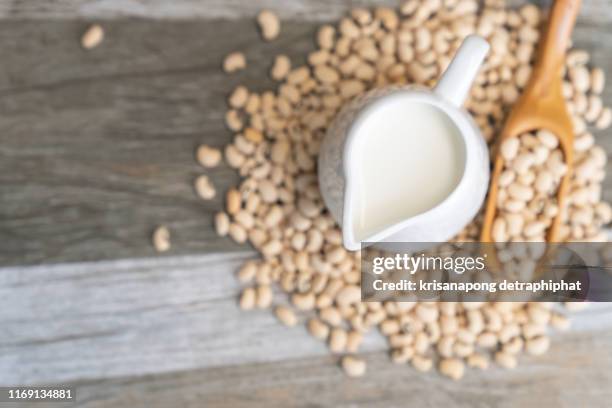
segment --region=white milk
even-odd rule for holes
[[[429,104],[395,98],[369,112],[355,125],[358,136],[359,167],[355,169],[360,183],[355,186],[357,201],[355,208],[353,227],[356,239],[365,240],[373,234],[400,221],[427,211],[443,201],[457,186],[463,174],[465,163],[465,147],[457,128],[444,112]]]

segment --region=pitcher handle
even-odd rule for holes
[[[458,107],[462,105],[490,47],[487,41],[483,38],[477,35],[470,35],[465,38],[455,55],[455,56],[435,87],[434,92],[442,97],[449,102]]]

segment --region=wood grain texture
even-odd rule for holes
[[[222,207],[222,197],[227,187],[237,182],[237,174],[225,165],[208,172],[219,190],[216,199],[204,202],[197,198],[192,187],[194,178],[205,171],[195,162],[194,149],[200,143],[223,147],[233,135],[224,128],[225,99],[237,83],[244,82],[252,89],[262,90],[274,86],[266,74],[272,57],[277,49],[290,49],[293,56],[302,55],[310,45],[311,25],[294,23],[279,42],[271,46],[258,41],[255,29],[243,30],[244,23],[223,21],[167,23],[123,21],[106,24],[106,41],[97,49],[87,53],[79,47],[78,37],[86,25],[76,22],[6,22],[0,25],[0,53],[5,56],[0,71],[0,240],[0,264],[19,264],[153,255],[149,237],[154,226],[161,222],[171,228],[175,253],[234,251],[240,248],[227,239],[215,237],[212,226],[212,215]],[[228,77],[220,71],[221,59],[232,49],[244,49],[253,69]],[[225,42],[209,41],[214,38],[225,38]]]
[[[247,363],[275,361],[299,356],[327,355],[327,347],[308,336],[303,326],[292,331],[279,324],[269,311],[241,312],[236,305],[240,288],[233,274],[245,258],[253,258],[253,252],[231,254],[116,261],[87,264],[3,268],[0,273],[0,384],[31,384],[96,378],[102,373],[110,378]],[[380,349],[385,345],[381,336],[373,336],[364,343],[365,350]],[[277,302],[287,301],[284,295],[278,295]]]
[[[253,17],[263,8],[271,9],[284,18],[298,18],[302,21],[326,21],[338,18],[346,13],[347,5],[356,6],[387,5],[394,6],[401,2],[397,0],[328,0],[259,0],[255,1],[237,0],[149,0],[145,2],[134,0],[48,0],[44,2],[12,0],[4,0],[0,5],[0,18],[10,19],[21,18],[50,19],[72,19],[76,18],[91,19],[109,19],[133,17],[168,20],[177,19],[210,18],[236,19]],[[612,11],[609,6],[609,0],[589,0],[583,2],[581,14],[590,20],[601,23],[609,22],[612,18]],[[524,4],[526,0],[507,0],[507,4],[512,5]],[[534,3],[545,6],[550,4],[552,0],[535,0]]]
[[[207,0],[142,1],[132,0],[64,0],[0,2],[0,265],[43,264],[0,268],[0,385],[33,384],[76,384],[79,397],[77,404],[53,404],[49,406],[118,407],[364,406],[380,407],[564,407],[609,405],[612,364],[612,306],[602,305],[576,315],[572,333],[553,337],[552,352],[540,358],[525,358],[519,369],[509,372],[497,369],[483,373],[473,371],[459,384],[434,374],[424,375],[390,363],[383,339],[374,333],[365,340],[369,374],[363,379],[346,379],[322,343],[309,337],[302,326],[291,330],[280,325],[268,311],[240,312],[235,304],[239,288],[233,275],[236,266],[254,253],[212,233],[211,216],[221,205],[220,197],[208,203],[198,200],[190,183],[202,171],[192,155],[199,142],[222,147],[232,136],[223,126],[224,98],[238,82],[258,91],[275,86],[265,75],[275,53],[288,53],[297,64],[311,48],[317,21],[336,19],[352,4],[391,4],[395,1],[335,0]],[[594,62],[612,76],[612,0],[587,0],[574,35],[576,44],[591,51]],[[261,43],[252,18],[261,7],[275,8],[284,19],[282,37],[273,43]],[[173,232],[173,248],[168,257],[155,257],[148,239],[154,225],[166,223]],[[104,44],[89,53],[80,48],[79,39],[91,19],[102,19],[107,34]],[[222,56],[235,49],[247,52],[249,69],[232,77],[220,73]],[[238,179],[232,170],[222,166],[211,173],[220,193]],[[598,138],[610,153],[612,145],[608,132]],[[612,183],[607,180],[604,195],[612,200]],[[612,88],[606,88],[605,103],[612,106]]]
[[[77,21],[3,21],[0,25],[0,53],[4,56],[0,74],[0,241],[0,265],[7,265],[149,256],[153,255],[149,237],[154,226],[161,223],[169,225],[173,234],[174,254],[203,253],[240,250],[239,246],[212,233],[212,214],[221,208],[223,192],[237,181],[236,173],[224,166],[210,172],[219,192],[215,200],[203,202],[194,195],[192,180],[203,171],[194,160],[194,149],[201,142],[221,147],[233,137],[224,127],[225,98],[238,82],[258,91],[275,87],[267,75],[273,56],[281,52],[288,52],[296,64],[303,61],[303,56],[311,49],[315,23],[293,21],[286,24],[280,40],[270,43],[261,42],[251,19],[235,21],[217,20],[172,22],[120,20],[106,22],[106,41],[98,48],[87,53],[80,48],[78,38],[87,25]],[[591,51],[595,62],[612,74],[612,33],[605,25],[581,20],[575,32],[576,44]],[[228,77],[219,70],[224,54],[232,50],[245,50],[249,63],[248,70]],[[612,142],[607,133],[598,139],[608,151],[612,151]],[[607,180],[603,197],[612,199],[612,182]],[[604,96],[605,103],[612,106],[612,88],[608,87]]]
[[[77,392],[85,398],[84,407],[124,406],[163,407],[178,405],[192,407],[376,407],[384,408],[405,407],[512,408],[516,407],[537,408],[603,407],[612,396],[610,387],[612,359],[606,351],[612,337],[608,334],[592,339],[568,336],[554,346],[555,354],[536,359],[524,358],[519,369],[510,371],[497,368],[482,372],[471,370],[461,382],[453,382],[435,373],[422,374],[409,367],[391,364],[387,354],[379,352],[365,355],[369,370],[364,378],[349,379],[339,370],[334,357],[298,358],[281,362],[225,367],[152,377],[131,381],[121,379],[102,382],[92,382],[77,385]],[[606,354],[600,360],[585,352],[590,349]]]
[[[391,364],[386,354],[381,352],[365,354],[369,371],[364,378],[350,379],[343,375],[332,357],[297,358],[279,362],[223,367],[162,375],[76,383],[78,404],[31,404],[32,407],[64,407],[75,406],[93,408],[120,406],[162,408],[173,406],[190,407],[337,407],[398,408],[402,407],[513,408],[517,407],[534,408],[604,407],[611,397],[609,368],[612,360],[605,347],[612,339],[609,334],[594,339],[566,336],[555,347],[555,355],[564,355],[561,360],[549,355],[541,358],[524,358],[519,369],[508,371],[496,368],[483,372],[471,370],[461,382],[453,382],[435,373],[421,374],[408,367]],[[600,360],[583,355],[585,348],[601,351],[605,355]]]
[[[374,331],[366,337],[363,349],[369,362],[367,377],[356,380],[345,377],[323,343],[307,335],[302,325],[292,329],[280,325],[268,311],[241,312],[236,305],[238,286],[232,273],[239,262],[252,253],[175,257],[155,261],[148,259],[50,266],[0,268],[0,386],[20,384],[76,384],[79,407],[129,406],[149,407],[186,406],[402,406],[409,399],[420,406],[497,407],[532,406],[552,407],[595,406],[611,397],[612,359],[609,349],[612,339],[612,305],[599,304],[573,316],[574,328],[570,333],[554,336],[550,353],[538,358],[522,357],[522,365],[515,371],[496,369],[482,373],[470,369],[464,381],[455,383],[435,373],[419,374],[409,367],[397,367],[390,362],[383,338]],[[277,296],[278,303],[285,300],[283,296]]]

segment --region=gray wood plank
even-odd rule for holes
[[[278,323],[269,311],[242,312],[238,309],[236,299],[240,288],[233,274],[242,260],[254,256],[249,251],[237,254],[168,257],[160,260],[144,259],[27,267],[0,268],[0,385],[57,383],[106,378],[130,377],[256,363],[264,363],[328,355],[327,346],[307,334],[303,325],[291,330]],[[592,350],[587,346],[580,348],[584,359],[596,360],[603,347],[611,347],[606,333],[612,333],[612,304],[599,304],[575,316],[574,332],[585,341],[603,336]],[[386,350],[385,341],[376,331],[365,338],[363,351]],[[563,365],[566,356],[554,352],[557,346],[564,347],[565,338],[554,336],[553,355]],[[280,292],[275,301],[281,303],[287,300]]]
[[[0,265],[152,256],[148,237],[155,223],[169,223],[174,233],[172,254],[233,252],[224,254],[0,269],[0,385],[76,382],[80,397],[77,406],[358,406],[467,406],[500,407],[529,406],[606,406],[610,400],[612,310],[605,304],[577,315],[573,333],[554,337],[551,354],[529,360],[516,371],[471,372],[461,384],[390,364],[380,335],[367,337],[364,348],[368,352],[369,376],[358,381],[345,378],[323,344],[307,336],[303,327],[291,330],[280,326],[266,310],[243,314],[235,304],[238,287],[232,274],[239,261],[254,254],[212,234],[211,215],[221,204],[220,199],[204,204],[193,195],[190,181],[202,171],[193,159],[193,148],[202,141],[221,146],[231,137],[223,127],[224,97],[239,82],[259,91],[273,85],[263,78],[274,53],[288,51],[296,59],[310,49],[316,21],[335,19],[347,10],[346,0],[169,1],[89,0],[52,0],[44,2],[0,1],[0,51],[3,58],[0,79]],[[611,0],[585,0],[574,42],[591,50],[596,63],[612,74]],[[251,17],[262,7],[274,8],[286,19],[281,39],[271,44],[261,43]],[[108,37],[100,48],[86,54],[77,42],[89,19],[104,19]],[[245,49],[250,63],[248,71],[228,78],[220,73],[219,64],[226,52]],[[234,173],[224,166],[212,173],[221,190],[237,179]],[[599,139],[612,152],[612,146],[608,132]],[[609,86],[604,101],[612,105],[612,91]],[[612,199],[612,185],[608,180],[605,195]],[[124,19],[137,15],[154,21]],[[358,0],[350,4],[375,3]]]
[[[327,355],[326,346],[307,335],[304,327],[291,330],[279,324],[269,311],[241,312],[237,306],[239,287],[233,273],[244,259],[254,255],[249,252],[237,254],[212,255],[140,260],[108,261],[100,263],[8,268],[0,269],[0,385],[43,383],[103,377],[117,377],[255,362],[276,361],[292,357],[297,349],[304,355]],[[365,344],[366,349],[383,347],[382,337],[374,336]],[[278,302],[286,301],[285,296],[278,296]]]
[[[233,137],[224,127],[225,99],[236,83],[245,82],[252,89],[260,90],[274,85],[264,79],[274,52],[290,49],[292,55],[303,55],[310,46],[311,25],[299,23],[292,24],[280,41],[274,45],[260,43],[255,29],[244,30],[243,22],[214,21],[208,22],[155,23],[140,21],[108,22],[106,42],[93,52],[84,52],[77,40],[85,25],[79,22],[58,22],[6,22],[0,25],[0,52],[3,56],[0,78],[0,240],[0,265],[127,257],[153,255],[149,235],[157,223],[168,224],[173,231],[174,253],[233,251],[240,249],[228,239],[215,237],[212,226],[212,214],[222,208],[222,198],[227,186],[236,182],[237,174],[226,166],[209,171],[220,192],[216,199],[206,202],[199,200],[193,191],[192,180],[204,170],[194,160],[194,149],[200,142],[221,147]],[[232,49],[244,49],[253,67],[244,73],[228,77],[221,72],[220,65],[225,54]]]
[[[454,382],[436,373],[420,374],[410,367],[391,364],[386,353],[375,352],[364,355],[369,365],[366,377],[355,379],[347,378],[337,365],[335,357],[313,357],[288,359],[284,361],[221,367],[133,378],[122,378],[76,382],[77,404],[29,404],[33,407],[77,406],[91,408],[128,406],[132,407],[163,408],[172,406],[191,407],[382,407],[388,408],[401,407],[513,408],[517,407],[534,408],[607,407],[612,396],[612,389],[608,386],[612,380],[612,356],[609,352],[612,335],[609,331],[588,336],[567,335],[553,345],[552,353],[539,358],[523,357],[518,369],[508,371],[497,367],[486,371],[468,370],[461,382]]]
[[[128,16],[157,19],[227,18],[233,18],[252,17],[263,8],[273,9],[281,16],[287,18],[298,17],[302,20],[326,20],[338,17],[346,12],[346,0],[294,0],[290,1],[276,0],[259,0],[255,1],[233,0],[185,0],[173,1],[155,0],[144,3],[127,0],[54,0],[46,2],[32,2],[8,1],[0,9],[0,18],[38,18],[42,19],[57,18],[81,18],[110,19]],[[391,5],[397,4],[396,0],[353,0],[351,4],[360,5],[384,4]]]
[[[193,149],[201,142],[222,146],[232,137],[223,124],[226,96],[237,83],[245,82],[251,89],[260,90],[274,87],[265,74],[275,53],[288,51],[297,63],[311,47],[315,24],[294,21],[287,25],[280,40],[270,44],[261,42],[251,20],[228,21],[224,20],[170,22],[120,20],[106,22],[107,38],[99,49],[87,53],[79,47],[78,39],[86,24],[76,21],[8,21],[0,25],[0,53],[4,56],[0,74],[0,243],[0,265],[106,259],[154,255],[148,239],[152,229],[158,223],[168,224],[173,229],[174,254],[235,251],[240,249],[227,239],[216,237],[212,230],[212,214],[220,208],[223,192],[238,179],[232,170],[222,167],[211,172],[220,194],[211,202],[201,202],[192,191],[192,180],[203,171],[194,161]],[[605,24],[582,23],[576,31],[576,43],[592,51],[594,61],[612,74],[612,35]],[[246,50],[250,69],[237,75],[225,76],[218,67],[226,52],[237,49]],[[612,140],[608,131],[598,139],[611,152]],[[605,181],[604,196],[612,200],[612,181]],[[612,87],[608,87],[603,99],[612,106]]]
[[[356,6],[387,5],[397,5],[400,0],[351,0],[348,4],[346,0],[259,0],[255,1],[235,0],[151,0],[144,2],[129,0],[48,0],[43,2],[12,0],[5,0],[0,5],[0,18],[11,19],[29,18],[42,19],[72,19],[76,18],[93,19],[108,19],[121,18],[125,16],[155,19],[234,18],[252,17],[263,8],[272,9],[284,18],[298,17],[302,21],[319,21],[335,19],[346,13],[347,4]],[[595,22],[609,22],[612,18],[612,11],[609,0],[589,0],[582,3],[581,16]],[[507,0],[510,5],[523,4],[526,0]],[[549,5],[551,0],[534,0],[536,4]]]
[[[525,358],[520,369],[512,371],[494,369],[484,372],[470,371],[461,382],[455,383],[437,374],[419,374],[409,367],[393,365],[385,353],[373,353],[366,357],[369,364],[367,377],[359,379],[347,379],[331,357],[297,359],[283,362],[219,368],[192,373],[164,376],[123,387],[119,381],[110,381],[104,385],[92,384],[91,392],[86,386],[77,388],[83,396],[102,395],[107,391],[115,396],[109,401],[96,402],[93,396],[89,398],[86,406],[127,405],[128,397],[139,396],[143,406],[164,407],[182,395],[192,396],[191,406],[245,407],[250,406],[405,407],[439,407],[443,406],[462,407],[573,407],[577,406],[600,407],[606,406],[612,393],[610,388],[612,357],[607,351],[612,338],[611,333],[589,338],[568,336],[554,346],[554,354],[537,359]],[[156,390],[149,394],[148,389]]]

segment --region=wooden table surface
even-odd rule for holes
[[[272,56],[283,51],[299,62],[312,46],[313,33],[319,21],[336,19],[353,4],[395,3],[345,0],[153,0],[147,3],[130,0],[91,0],[1,1],[0,9],[0,385],[67,384],[77,386],[78,407],[260,406],[537,407],[611,406],[612,393],[612,307],[602,303],[576,315],[572,332],[554,337],[551,353],[539,358],[524,357],[518,370],[469,371],[463,382],[455,383],[433,373],[424,375],[390,362],[383,339],[375,333],[366,338],[364,348],[369,374],[362,379],[345,378],[323,344],[307,335],[303,327],[288,329],[278,324],[268,311],[242,313],[235,304],[239,287],[232,275],[242,260],[255,256],[252,250],[215,236],[211,224],[212,214],[222,206],[220,198],[204,203],[192,192],[192,179],[203,171],[194,160],[194,147],[203,142],[222,147],[232,136],[224,127],[225,97],[238,82],[260,91],[272,86],[266,75]],[[612,0],[585,0],[575,33],[575,44],[592,52],[593,61],[612,77]],[[261,7],[271,7],[283,17],[283,35],[273,43],[260,42],[252,18]],[[90,20],[102,20],[107,36],[101,47],[87,53],[79,47],[80,36]],[[150,245],[149,235],[156,224],[167,224],[173,232],[173,249],[165,256],[156,255]],[[223,55],[234,50],[246,51],[250,67],[239,75],[226,76],[219,70]],[[222,165],[211,174],[221,191],[238,179],[232,170]],[[598,136],[599,142],[612,152],[611,131]],[[612,85],[604,93],[605,104],[612,105]],[[606,181],[604,196],[612,200],[612,182]]]

